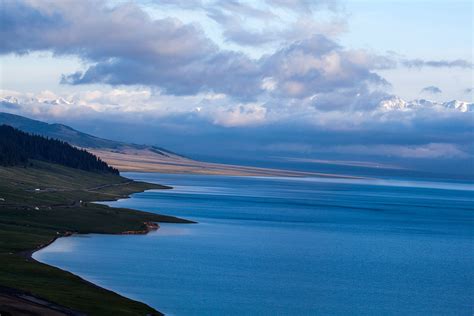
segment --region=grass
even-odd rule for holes
[[[90,202],[101,200],[111,200],[127,196],[132,193],[150,189],[165,189],[166,187],[147,183],[131,181],[125,178],[118,176],[85,172],[56,165],[34,161],[32,167],[24,168],[20,167],[0,168],[0,286],[14,288],[69,308],[91,315],[160,315],[157,311],[142,303],[131,300],[112,292],[93,285],[70,273],[35,261],[25,254],[46,244],[55,238],[71,232],[78,233],[94,233],[117,234],[127,231],[141,231],[146,229],[145,222],[188,222],[177,218],[127,209],[112,208]]]

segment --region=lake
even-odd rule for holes
[[[34,259],[68,270],[99,285],[131,298],[142,301],[169,315],[472,315],[474,295],[474,246],[473,241],[474,187],[468,182],[432,182],[400,177],[396,179],[378,179],[269,178],[125,173],[130,178],[174,186],[173,190],[150,191],[133,195],[130,199],[107,203],[112,206],[132,208],[195,220],[199,224],[161,224],[159,230],[146,235],[86,235],[61,238],[48,247],[35,253]]]

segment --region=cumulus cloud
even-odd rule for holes
[[[361,51],[346,50],[328,37],[320,34],[292,43],[277,51],[255,60],[238,51],[222,50],[208,38],[197,24],[186,24],[175,18],[154,19],[140,7],[129,2],[111,7],[104,2],[89,0],[78,2],[24,0],[7,2],[3,11],[2,45],[0,49],[2,53],[23,53],[48,50],[60,55],[77,55],[86,62],[86,70],[64,75],[61,83],[74,85],[104,83],[114,86],[123,85],[144,85],[156,88],[164,94],[177,95],[195,95],[201,93],[223,93],[241,101],[257,100],[267,95],[301,99],[320,93],[326,93],[349,89],[354,92],[366,90],[368,85],[388,85],[388,83],[373,70],[389,67],[390,60]],[[220,2],[219,8],[262,18],[269,13],[238,2]],[[265,88],[265,82],[274,82],[274,88],[271,92]],[[295,6],[310,5],[303,1],[296,1]],[[279,7],[289,5],[288,1],[278,2]]]
[[[199,26],[194,24],[185,24],[176,18],[153,19],[139,7],[131,3],[121,4],[111,8],[103,1],[48,1],[7,1],[2,8],[1,53],[26,53],[32,51],[52,50],[55,54],[76,55],[92,64],[86,70],[64,76],[61,82],[71,84],[102,83],[117,85],[141,84],[155,86],[170,94],[181,95],[195,94],[201,91],[223,92],[243,98],[259,94],[259,74],[255,63],[242,53],[221,50],[207,37]],[[236,86],[240,87],[238,93]]]
[[[420,93],[438,94],[441,94],[442,92],[443,91],[439,88],[435,86],[427,86],[420,90]]]
[[[364,90],[368,84],[381,85],[388,85],[387,81],[371,70],[381,66],[364,51],[351,51],[345,50],[335,42],[322,35],[315,35],[309,39],[295,43],[261,59],[262,67],[267,79],[273,81],[275,86],[271,93],[282,97],[299,98],[309,97],[318,93],[326,93],[343,89]]]

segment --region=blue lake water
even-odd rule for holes
[[[448,183],[408,180],[344,180],[301,178],[256,178],[128,173],[131,178],[174,186],[173,190],[150,191],[107,204],[194,219],[199,224],[162,224],[158,231],[142,236],[87,235],[63,238],[33,255],[37,260],[68,270],[104,287],[146,303],[169,315],[472,315],[474,298],[474,246],[473,242],[474,188],[470,183]]]

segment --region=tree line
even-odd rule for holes
[[[42,136],[28,134],[12,127],[7,125],[0,125],[0,166],[28,166],[31,160],[38,160],[58,164],[69,167],[87,171],[119,174],[118,170],[110,166],[99,158],[85,150],[76,148],[65,142],[56,139],[46,138]]]

